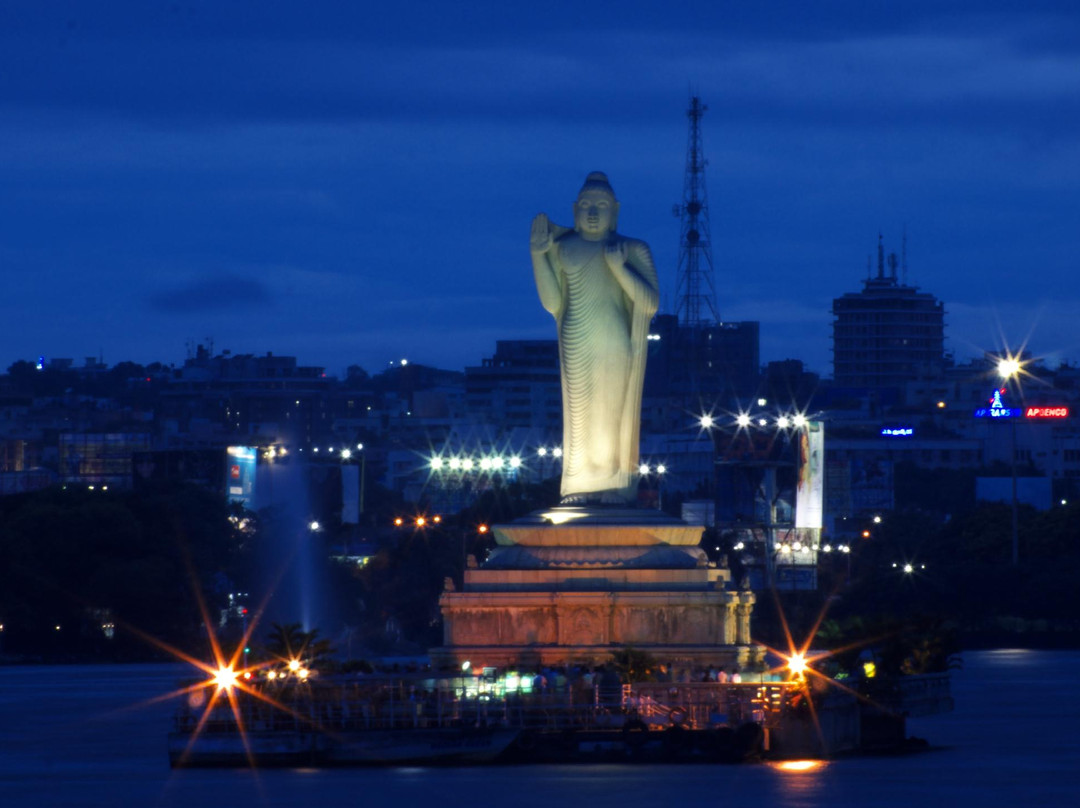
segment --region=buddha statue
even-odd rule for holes
[[[561,486],[563,504],[601,503],[626,505],[636,499],[641,400],[649,324],[659,305],[658,278],[647,244],[616,233],[619,205],[605,173],[590,172],[574,204],[574,228],[555,225],[542,213],[533,218],[530,247],[535,279],[541,303],[556,320],[559,346],[563,408],[563,468]]]

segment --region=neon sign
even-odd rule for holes
[[[1063,419],[1070,417],[1070,410],[1068,406],[1059,405],[1039,406],[1028,406],[1024,408],[1012,408],[1005,405],[1002,400],[1002,396],[1007,393],[1007,388],[995,389],[992,397],[989,401],[990,406],[974,410],[974,418],[1015,418],[1050,419]],[[882,435],[887,434],[883,428]]]
[[[1068,418],[1070,409],[1066,406],[1031,406],[1026,409],[1025,417],[1030,418]]]
[[[914,435],[914,428],[910,427],[882,427],[880,431],[880,436],[891,437],[905,437]]]
[[[974,417],[979,418],[1015,418],[1024,416],[1024,411],[1019,408],[1012,408],[1005,406],[1001,399],[1002,395],[1007,393],[1007,388],[1004,387],[994,390],[992,397],[989,402],[990,406],[977,409],[974,413]]]

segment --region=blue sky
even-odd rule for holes
[[[373,372],[402,357],[451,369],[479,363],[499,339],[554,337],[554,326],[536,298],[527,251],[529,220],[540,210],[567,224],[572,200],[588,170],[606,170],[622,202],[621,231],[650,242],[660,271],[665,310],[673,310],[679,222],[670,213],[681,196],[686,143],[685,107],[692,87],[708,105],[704,132],[718,308],[725,320],[761,320],[762,360],[796,358],[830,375],[831,299],[860,287],[880,230],[896,252],[907,227],[909,282],[945,300],[948,346],[961,359],[1020,342],[1051,359],[1080,360],[1078,257],[1080,253],[1080,14],[1070,2],[560,3],[159,2],[115,0],[105,4],[11,0],[0,6],[0,298],[0,367],[37,355],[181,362],[186,344],[212,337],[217,350],[290,354],[338,373],[354,362]]]

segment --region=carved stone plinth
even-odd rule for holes
[[[463,591],[445,591],[439,600],[444,620],[444,646],[430,650],[434,665],[458,665],[467,658],[474,665],[518,666],[604,663],[623,645],[652,653],[658,660],[694,665],[746,666],[760,652],[750,645],[750,616],[755,598],[751,592],[731,589],[729,570],[710,565],[698,544],[704,527],[685,523],[654,511],[557,508],[494,529],[498,547],[482,567],[466,569]]]

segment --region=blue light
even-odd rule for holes
[[[1019,408],[990,407],[988,408],[981,408],[974,411],[974,417],[979,418],[1017,418],[1023,416],[1023,410]]]
[[[1023,416],[1023,410],[1020,408],[1011,408],[1006,406],[1002,401],[1002,395],[1007,394],[1008,389],[1004,387],[999,389],[995,389],[990,400],[990,406],[977,409],[974,412],[974,417],[979,418],[1016,418]]]
[[[880,431],[880,436],[891,437],[906,437],[914,435],[914,428],[910,427],[882,427]]]

